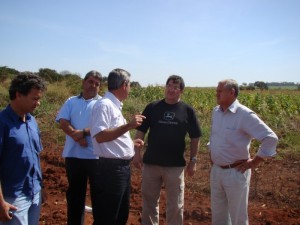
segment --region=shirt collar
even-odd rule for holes
[[[218,110],[224,113],[227,111],[229,111],[233,113],[237,113],[236,112],[240,103],[239,102],[237,98],[227,109],[225,112],[224,112],[220,106],[218,106]]]
[[[229,107],[228,110],[232,112],[232,113],[236,113],[239,103],[240,102],[236,99]]]
[[[105,97],[109,99],[121,110],[122,110],[123,103],[116,98],[114,94],[108,91],[107,91],[104,96]]]
[[[101,96],[97,94],[96,96],[90,99],[86,99],[83,97],[83,93],[82,92],[76,97],[81,98],[86,101],[95,100],[97,100],[101,98]]]
[[[12,120],[16,122],[20,120],[22,121],[22,120],[19,115],[15,113],[15,112],[12,108],[10,104],[7,106],[7,108],[8,116],[11,117]],[[27,113],[26,113],[25,117],[27,122],[28,121],[31,120],[31,114]]]

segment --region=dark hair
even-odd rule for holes
[[[131,74],[127,71],[123,69],[118,68],[111,71],[108,76],[108,89],[109,91],[118,89],[121,85],[125,82],[129,83]]]
[[[14,100],[16,97],[16,92],[18,92],[21,94],[26,96],[32,90],[30,89],[35,89],[42,90],[42,91],[46,90],[46,86],[44,82],[41,77],[30,72],[21,72],[19,75],[15,76],[11,83],[9,90],[9,96],[10,100]]]
[[[169,76],[166,82],[166,86],[169,82],[169,81],[173,81],[173,83],[181,85],[180,86],[180,90],[183,90],[185,88],[185,84],[183,78],[177,75],[173,75]]]
[[[95,70],[92,70],[90,71],[85,75],[84,80],[86,80],[90,77],[92,76],[98,79],[100,80],[98,81],[102,81],[102,74],[99,72]]]
[[[237,97],[239,93],[239,87],[237,81],[236,81],[232,79],[227,79],[220,82],[220,83],[224,84],[224,87],[229,90],[232,89],[234,89],[235,93],[236,98]]]

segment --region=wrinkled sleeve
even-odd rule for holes
[[[244,130],[253,138],[254,138],[262,143],[261,144],[257,152],[257,156],[264,158],[272,157],[276,155],[276,147],[278,142],[278,138],[277,136],[270,127],[263,122],[254,112],[250,112],[244,120],[245,121],[246,121],[244,125]]]

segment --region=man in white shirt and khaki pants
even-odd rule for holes
[[[212,163],[212,167],[210,176],[211,194],[212,225],[248,225],[248,199],[251,174],[251,170],[257,167],[260,162],[264,161],[265,158],[273,157],[276,153],[276,149],[278,138],[274,132],[251,110],[238,102],[237,98],[239,93],[238,83],[234,80],[228,79],[219,82],[216,92],[216,96],[218,105],[213,110],[210,140],[208,145]],[[250,143],[253,138],[261,142],[261,144],[255,156],[252,159],[249,152]]]

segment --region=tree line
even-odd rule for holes
[[[60,82],[64,80],[77,82],[82,80],[82,79],[79,74],[75,73],[72,73],[68,71],[63,71],[59,73],[55,70],[47,68],[40,68],[38,72],[34,72],[34,74],[36,74],[43,78],[46,81],[50,83]],[[12,78],[20,73],[20,71],[10,68],[6,66],[2,66],[1,68],[0,66],[0,82],[2,82],[7,79],[12,79]],[[140,82],[132,81],[131,83],[131,87],[140,87],[142,86],[138,83]],[[103,76],[102,81],[103,85],[107,84],[107,76]]]
[[[63,71],[59,73],[55,70],[47,68],[40,68],[38,72],[34,74],[36,74],[43,78],[46,81],[50,83],[59,82],[63,80],[68,80],[68,81],[72,80],[77,82],[82,80],[82,79],[79,74],[75,73],[72,73],[68,71]],[[243,83],[240,87],[241,90],[253,90],[257,89],[264,90],[268,90],[270,86],[275,87],[296,87],[296,89],[300,90],[300,83],[288,82],[270,82],[256,81],[253,83]],[[12,68],[10,68],[6,66],[2,66],[1,68],[0,66],[0,82],[2,82],[8,78],[12,78],[16,75],[20,73],[20,71],[18,71]],[[131,83],[131,87],[141,87],[141,85],[136,81],[132,81]],[[102,82],[105,86],[107,83],[107,77],[103,76]]]

